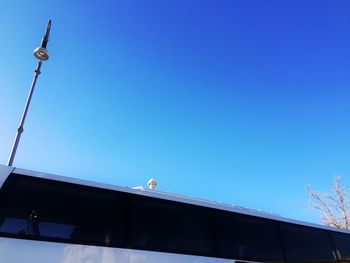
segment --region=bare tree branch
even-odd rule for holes
[[[347,195],[346,188],[340,184],[340,177],[335,177],[332,188],[332,192],[328,193],[320,194],[312,189],[310,185],[307,187],[307,191],[311,199],[310,206],[315,209],[317,209],[320,213],[321,220],[323,224],[339,228],[350,230],[350,200]]]

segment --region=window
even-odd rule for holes
[[[297,226],[299,225],[284,223],[279,223],[280,227],[284,245],[286,255],[288,262],[316,261],[330,261],[334,260],[331,242],[328,232],[320,229],[316,229],[309,227]]]
[[[339,251],[341,259],[343,259],[350,260],[350,234],[332,232],[332,236],[337,250]]]
[[[122,225],[124,218],[124,195],[121,193],[90,187],[13,174],[9,178],[3,187],[0,199],[0,233],[7,235],[14,235],[25,238],[87,244],[106,245],[104,246],[117,245],[123,243],[123,229]]]
[[[197,254],[202,255],[213,256],[213,249],[214,245],[210,220],[210,213],[205,208],[197,207],[180,203],[152,198],[142,197],[135,196],[132,203],[130,237],[130,243],[131,247],[143,249],[148,249],[158,251],[165,251],[179,253]]]
[[[283,261],[283,259],[278,236],[277,228],[274,222],[269,220],[227,212],[219,211],[218,210],[216,223],[217,229],[217,238],[218,252],[220,257],[242,259],[257,260],[261,261],[265,260],[274,261]]]

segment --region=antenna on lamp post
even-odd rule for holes
[[[29,93],[18,129],[17,130],[16,136],[14,142],[7,165],[12,166],[20,139],[22,133],[24,129],[23,128],[26,117],[29,107],[36,83],[38,77],[41,72],[40,71],[42,64],[42,62],[48,60],[49,57],[48,52],[46,48],[49,40],[49,35],[51,27],[51,20],[49,20],[47,26],[46,31],[41,43],[41,46],[35,49],[33,54],[38,61],[38,63],[37,67],[34,72],[34,76]]]

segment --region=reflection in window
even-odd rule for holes
[[[332,235],[333,239],[335,243],[336,248],[338,251],[340,255],[339,256],[343,259],[350,260],[350,236],[349,234],[341,233],[337,233],[333,232]]]
[[[287,260],[290,262],[315,261],[315,262],[319,261],[328,262],[333,261],[334,259],[331,242],[327,231],[292,224],[284,223],[280,223],[280,227],[286,254]]]
[[[213,227],[210,221],[211,214],[209,209],[202,208],[174,202],[152,198],[140,197],[135,197],[134,201],[132,204],[130,238],[130,243],[132,247],[143,249],[148,249],[158,251],[167,251],[171,252],[196,254],[212,256],[214,252]]]
[[[0,232],[6,234],[19,235],[24,238],[30,238],[86,244],[105,245],[120,245],[123,241],[123,231],[122,222],[124,219],[124,210],[123,194],[101,189],[71,184],[49,180],[13,174],[6,182],[1,192],[0,211]]]
[[[242,259],[248,259],[255,260],[260,259],[272,261],[282,261],[282,255],[277,228],[273,221],[237,214],[227,212],[217,213],[216,228],[217,226],[217,234],[218,252],[220,256],[229,258]]]

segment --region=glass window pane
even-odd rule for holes
[[[332,236],[335,243],[336,248],[339,252],[342,259],[350,260],[350,234],[340,233],[332,232]]]
[[[108,246],[113,245],[120,245],[123,241],[123,225],[125,206],[125,194],[102,189],[96,188],[19,175],[13,174],[6,182],[1,194],[0,205],[0,232],[14,235],[18,235],[24,238],[29,238],[88,244],[92,244]]]
[[[282,261],[282,255],[276,224],[272,221],[260,218],[220,211],[217,214],[217,234],[218,252],[221,257],[252,260],[262,261],[266,260],[271,261]]]
[[[315,229],[310,227],[306,227],[293,224],[284,223],[280,223],[280,227],[287,259],[290,262],[315,261],[325,261],[334,260],[332,248],[331,241],[329,237],[328,232],[320,229]]]
[[[210,221],[210,213],[204,208],[163,200],[153,198],[141,197],[136,197],[133,201],[132,208],[130,234],[130,246],[142,249],[173,252],[178,253],[185,253],[199,255],[213,255],[213,239]]]

